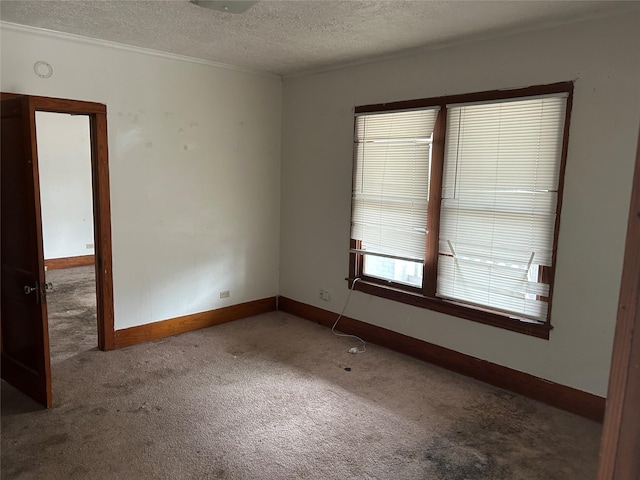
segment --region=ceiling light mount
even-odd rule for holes
[[[37,61],[34,65],[34,71],[37,76],[45,79],[50,78],[53,74],[53,68],[48,62],[44,61]]]
[[[259,1],[231,0],[189,0],[195,5],[205,8],[226,13],[240,14],[245,12]]]

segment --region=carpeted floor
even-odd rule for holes
[[[62,271],[49,298],[54,407],[46,412],[2,381],[2,479],[14,479],[426,479],[447,480],[504,479],[585,480],[595,478],[601,425],[371,344],[364,355],[346,353],[352,342],[334,337],[328,329],[279,311],[108,353],[96,350],[95,310],[88,302],[93,267]]]
[[[50,330],[50,345],[52,364],[58,363],[82,352],[97,347],[96,300],[96,291],[94,265],[75,268],[46,271],[46,281],[54,285],[53,291],[47,293],[48,315]]]

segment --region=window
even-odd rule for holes
[[[356,118],[355,153],[352,224],[352,237],[361,241],[360,252],[364,254],[363,274],[415,286],[421,287],[424,261],[431,150],[438,107],[421,110],[361,115]]]
[[[354,288],[377,295],[548,339],[555,258],[572,84],[563,83],[510,91],[501,91],[356,108],[354,147],[350,277],[362,279]]]

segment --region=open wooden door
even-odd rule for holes
[[[614,340],[610,378],[600,453],[600,464],[598,480],[640,480],[640,135],[639,133],[625,251],[616,328]]]
[[[38,167],[35,128],[35,109],[31,97],[24,96],[1,101],[1,173],[1,300],[0,337],[2,366],[1,373],[2,378],[44,406],[50,407],[52,402],[49,346],[40,205]]]

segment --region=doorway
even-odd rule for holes
[[[96,295],[97,343],[101,350],[115,349],[113,307],[112,258],[106,106],[98,103],[3,93],[0,96],[3,106],[3,139],[2,158],[3,199],[2,204],[2,312],[2,378],[47,407],[52,405],[49,348],[42,227],[35,120],[36,112],[47,112],[86,116],[89,121],[91,164],[91,187],[93,199],[93,227]]]
[[[55,365],[83,351],[95,349],[98,343],[96,309],[93,202],[91,179],[91,147],[90,124],[88,116],[36,111],[35,116],[43,243],[47,292],[47,313],[52,371]]]

